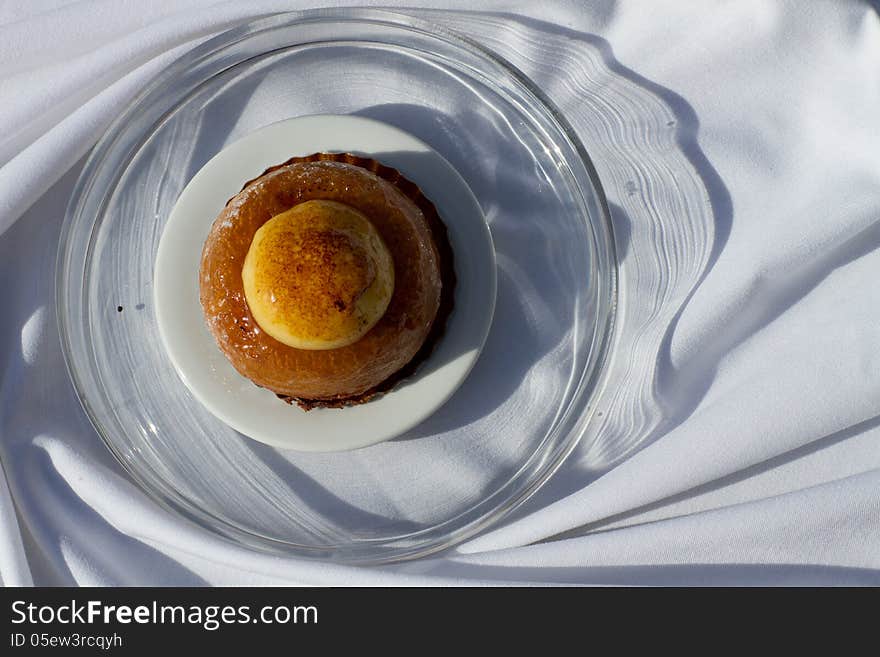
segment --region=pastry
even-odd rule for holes
[[[455,277],[446,229],[431,202],[399,172],[376,161],[347,154],[320,154],[292,159],[261,174],[230,199],[213,224],[203,248],[199,278],[200,298],[207,325],[224,355],[243,376],[307,410],[316,407],[338,407],[365,402],[412,374],[431,352],[442,333],[453,304]]]

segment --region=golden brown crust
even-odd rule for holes
[[[284,243],[284,238],[291,238],[287,233],[276,234],[268,239],[264,250],[280,255],[261,270],[263,287],[286,291],[277,301],[282,312],[301,315],[303,320],[313,327],[322,328],[327,316],[334,311],[344,311],[353,308],[355,302],[372,283],[376,276],[375,266],[365,250],[341,232],[328,230],[305,230],[301,236],[297,235],[297,248],[303,255],[295,259],[291,255],[292,249]],[[286,284],[291,279],[298,281],[296,287]]]
[[[242,274],[244,291],[250,311],[262,329],[284,344],[299,349],[331,349],[350,345],[365,335],[383,316],[393,296],[394,280],[394,265],[392,257],[377,230],[367,217],[348,205],[328,200],[311,200],[299,204],[269,220],[257,230],[245,258]]]
[[[303,158],[293,158],[247,183],[216,219],[204,246],[200,276],[200,295],[208,326],[221,349],[240,373],[288,401],[295,401],[304,408],[360,403],[392,387],[403,378],[410,375],[431,350],[442,332],[452,305],[452,291],[455,284],[451,250],[444,226],[433,206],[413,183],[376,161],[345,154],[318,154]],[[334,200],[350,205],[366,215],[376,227],[394,258],[397,285],[385,315],[364,337],[348,347],[322,351],[299,350],[280,343],[260,329],[249,310],[242,287],[241,267],[255,231],[272,217],[297,204],[312,199]]]

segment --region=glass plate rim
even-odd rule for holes
[[[607,199],[596,169],[577,133],[559,109],[528,76],[503,57],[466,36],[445,27],[401,12],[382,9],[331,8],[278,13],[238,24],[205,41],[186,52],[144,86],[143,90],[117,115],[90,152],[72,192],[64,217],[56,259],[56,317],[65,365],[79,402],[96,432],[117,462],[151,500],[201,528],[207,527],[243,545],[278,554],[291,554],[292,544],[250,532],[209,514],[169,491],[162,481],[149,481],[129,464],[108,436],[109,429],[88,401],[84,374],[79,372],[68,318],[69,294],[72,284],[70,262],[70,237],[103,163],[123,130],[145,101],[187,69],[260,32],[305,23],[328,22],[362,23],[415,32],[474,54],[503,71],[533,99],[577,156],[584,169],[602,227],[598,232],[594,221],[585,222],[592,230],[597,257],[605,263],[598,271],[605,279],[596,303],[603,307],[592,347],[597,356],[576,383],[578,390],[558,422],[557,431],[585,392],[598,399],[602,392],[615,331],[618,306],[618,271],[613,226]],[[558,469],[581,440],[592,413],[568,431],[569,439],[561,441],[519,490],[498,505],[492,501],[520,482],[539,448],[505,482],[476,505],[458,515],[409,535],[434,534],[468,514],[474,516],[447,533],[413,546],[393,546],[370,558],[339,559],[364,565],[376,565],[424,557],[451,548],[496,523],[528,500]],[[309,558],[333,558],[336,553],[309,546],[296,546],[304,549],[292,555]],[[88,250],[92,249],[95,228],[100,224],[96,218],[91,227]],[[576,180],[572,182],[582,196],[585,190]],[[386,539],[363,539],[361,543],[382,542]],[[475,507],[489,509],[474,515]],[[557,430],[546,435],[543,444]],[[104,195],[101,206],[108,200]]]

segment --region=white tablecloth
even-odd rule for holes
[[[614,458],[598,459],[596,443],[579,448],[550,483],[507,521],[438,557],[376,569],[349,567],[268,556],[233,545],[160,509],[126,478],[86,420],[65,374],[54,313],[54,260],[64,208],[84,157],[118,110],[150,77],[197,42],[243,20],[281,10],[309,8],[310,2],[123,2],[122,0],[0,2],[0,360],[0,577],[4,584],[434,584],[463,583],[699,584],[880,584],[880,17],[870,5],[857,2],[680,2],[405,2],[392,5],[442,10],[428,17],[464,31],[484,23],[486,40],[514,51],[512,58],[560,104],[589,146],[602,153],[601,135],[577,117],[578,42],[590,42],[635,84],[661,99],[677,117],[677,144],[704,183],[712,237],[696,271],[669,284],[655,312],[624,306],[624,325],[642,322],[630,364],[646,376],[654,420],[637,432],[626,397],[610,408],[604,441],[640,437]],[[617,221],[652,196],[636,193],[596,158]],[[622,249],[623,280],[638,281],[641,263]],[[626,369],[626,356],[615,358],[614,367]]]

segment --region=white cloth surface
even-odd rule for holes
[[[124,103],[169,62],[203,39],[243,20],[283,10],[311,8],[310,2],[173,2],[11,0],[0,4],[0,277],[0,360],[0,578],[5,585],[400,584],[564,583],[581,584],[880,584],[880,225],[880,19],[872,5],[858,2],[557,2],[381,2],[410,10],[433,9],[428,18],[463,31],[476,30],[491,47],[502,49],[560,105],[595,157],[618,226],[624,216],[650,216],[651,194],[632,194],[611,164],[613,155],[578,98],[579,42],[596,38],[634,83],[665,100],[677,118],[677,143],[706,185],[704,202],[711,211],[707,248],[673,280],[640,293],[658,298],[656,311],[623,303],[621,324],[639,335],[611,364],[648,380],[638,402],[651,411],[637,428],[630,418],[634,397],[615,397],[600,442],[578,448],[551,481],[507,520],[441,556],[379,568],[360,568],[269,556],[230,544],[158,507],[127,479],[86,420],[64,370],[54,311],[54,260],[65,207],[85,155]],[[622,248],[621,275],[637,295],[643,263]],[[634,223],[631,240],[647,226]]]

